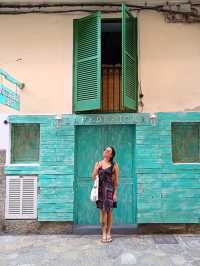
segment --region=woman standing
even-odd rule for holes
[[[119,168],[117,162],[114,162],[113,159],[115,155],[115,149],[111,146],[109,146],[103,150],[103,159],[95,164],[92,174],[92,178],[95,179],[96,175],[99,174],[99,184],[98,199],[96,202],[96,207],[100,209],[100,222],[102,230],[102,237],[101,242],[111,242],[112,240],[111,236],[112,216],[112,209],[117,207],[117,194],[118,182]]]

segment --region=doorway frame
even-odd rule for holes
[[[74,130],[75,134],[74,139],[75,137],[74,157],[74,182],[73,186],[74,196],[74,215],[73,213],[74,218],[73,220],[75,225],[78,225],[78,206],[77,201],[78,203],[77,197],[77,193],[78,185],[77,187],[78,182],[77,173],[77,126],[92,126],[90,125],[99,126],[110,126],[119,125],[117,126],[129,125],[134,127],[134,131],[133,140],[135,140],[133,153],[134,153],[132,162],[134,171],[133,176],[133,192],[134,190],[133,197],[134,219],[134,223],[132,224],[125,224],[125,226],[130,225],[137,226],[137,180],[136,167],[134,158],[136,158],[136,126],[137,122],[132,123],[94,123],[96,124],[90,123],[80,124],[78,123],[74,124],[75,128]],[[103,116],[103,114],[99,115],[98,113],[97,117],[99,116]],[[91,116],[91,114],[89,115],[83,115],[86,116]],[[94,113],[92,116],[94,117]],[[123,116],[125,116],[124,113]],[[116,115],[115,113],[114,116]]]

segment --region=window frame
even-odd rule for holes
[[[175,165],[196,165],[200,166],[200,122],[198,121],[171,121],[170,131],[171,137],[170,135],[171,145],[171,162]],[[199,148],[199,161],[191,162],[181,162],[179,161],[177,162],[173,160],[173,124],[178,124],[183,125],[183,124],[187,125],[188,123],[188,125],[193,124],[197,124],[199,133],[199,144],[198,142]]]
[[[139,88],[139,67],[138,60],[139,52],[138,50],[139,46],[138,41],[139,43],[138,28],[138,20],[137,16],[135,17],[128,11],[128,7],[123,3],[122,2],[121,9],[121,15],[118,17],[102,17],[100,12],[100,17],[101,22],[107,20],[121,20],[122,26],[122,48],[121,46],[122,52],[122,69],[125,74],[125,70],[126,67],[125,62],[123,59],[123,49],[125,54],[125,52],[123,42],[123,24],[124,16],[123,14],[125,11],[129,13],[133,17],[137,20],[136,31],[137,38],[136,47],[136,60],[137,68],[136,73],[137,71],[136,77],[137,75],[136,86],[136,92],[135,99],[129,99],[129,96],[125,94],[127,94],[127,88],[124,81],[126,77],[122,72],[122,91],[121,100],[123,104],[124,112],[127,113],[137,113],[138,111],[139,105],[139,94],[138,96]],[[73,66],[72,85],[73,83],[72,90],[72,113],[77,114],[82,113],[108,113],[102,111],[102,101],[103,101],[102,96],[102,81],[100,78],[100,105],[101,107],[99,109],[95,109],[75,110],[76,100],[76,95],[77,91],[75,92],[77,89],[75,84],[77,84],[76,77],[77,73],[76,69],[77,63],[77,43],[74,41],[77,39],[77,35],[75,23],[80,19],[80,20],[87,17],[87,16],[80,17],[75,19],[73,19]],[[136,102],[132,103],[132,107],[128,106],[130,101]],[[120,110],[115,112],[116,113],[122,112]],[[95,13],[99,12],[101,11],[98,11]],[[100,41],[100,45],[101,47],[101,43]],[[100,72],[100,76],[101,78],[101,74]]]
[[[9,126],[9,141],[8,148],[9,154],[8,156],[6,165],[15,165],[24,166],[29,165],[38,166],[40,163],[40,152],[41,132],[41,128],[40,123],[10,123]],[[27,125],[27,124],[31,125],[33,124],[38,125],[39,134],[38,155],[38,159],[39,160],[35,161],[14,162],[12,158],[13,147],[12,132],[12,127],[16,125]]]

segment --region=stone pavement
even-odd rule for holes
[[[97,266],[122,265],[153,266],[174,266],[179,265],[188,266],[193,265],[195,266],[200,265],[200,234],[165,234],[139,235],[135,234],[127,235],[113,235],[113,242],[109,243],[101,243],[99,235],[63,235],[58,234],[50,235],[6,235],[0,235],[0,266],[46,266],[50,265],[55,266]]]

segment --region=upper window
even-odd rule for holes
[[[11,127],[11,163],[31,163],[38,162],[39,160],[39,153],[40,131],[40,124],[27,123],[25,124],[12,124]]]
[[[200,162],[200,123],[196,122],[175,122],[173,123],[172,124],[172,158],[173,162],[189,163],[196,162]]]
[[[120,19],[102,19],[100,11],[83,18],[74,20],[74,59],[73,92],[73,112],[89,112],[93,111],[98,112],[106,112],[137,111],[138,97],[138,68],[137,45],[137,18],[132,15],[124,4],[122,4],[122,15]]]

